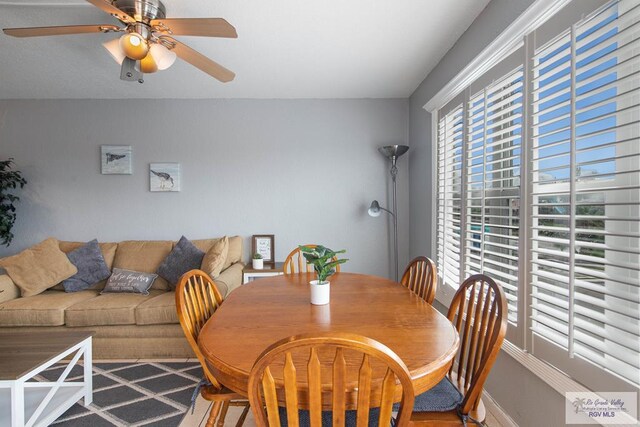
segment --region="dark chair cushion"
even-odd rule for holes
[[[445,378],[428,391],[415,397],[413,412],[445,412],[456,408],[463,401],[463,396],[455,386],[451,383],[449,379],[445,377]],[[399,404],[395,404],[393,409],[397,411],[399,408]]]
[[[300,427],[310,427],[310,422],[309,411],[305,410],[299,410],[299,423]],[[349,427],[356,427],[356,415],[357,411],[353,410],[349,410],[345,412],[346,426]],[[379,408],[372,408],[369,413],[369,427],[378,427]],[[332,427],[332,411],[322,411],[322,427]],[[280,406],[279,411],[281,426],[288,426],[286,408]]]

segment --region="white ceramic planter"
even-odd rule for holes
[[[264,260],[262,259],[252,259],[252,265],[253,269],[263,269],[264,264]]]
[[[324,305],[329,304],[330,300],[330,282],[326,281],[321,284],[320,285],[318,280],[309,281],[310,285],[310,300],[311,304],[316,305]]]

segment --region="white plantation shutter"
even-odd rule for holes
[[[461,105],[439,119],[438,140],[438,230],[438,243],[437,247],[438,271],[441,282],[457,289],[460,283],[461,222],[462,204],[462,166],[463,144],[463,109]]]
[[[517,325],[518,264],[520,188],[520,164],[522,139],[523,89],[523,70],[520,68],[479,92],[468,101],[466,141],[466,203],[464,277],[479,273],[487,274],[503,286],[508,304],[508,319],[512,324]]]
[[[640,386],[640,2],[636,0],[611,1],[593,13],[586,2],[574,2],[526,37],[523,48],[510,53],[439,111],[437,157],[438,189],[437,252],[438,272],[444,284],[456,287],[470,274],[485,273],[503,286],[507,298],[509,321],[508,339],[594,390],[637,391]]]
[[[533,79],[533,165],[531,252],[532,328],[534,354],[562,362],[561,353],[574,360],[559,368],[571,373],[579,365],[575,360],[582,359],[635,385],[640,385],[640,55],[640,2],[620,1],[581,21],[535,52]]]

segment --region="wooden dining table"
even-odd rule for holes
[[[277,341],[294,335],[324,332],[348,332],[362,335],[379,341],[396,353],[408,367],[416,395],[428,390],[444,378],[458,349],[459,339],[457,332],[447,318],[419,297],[398,283],[381,277],[350,273],[337,273],[331,277],[331,299],[329,304],[322,306],[311,305],[309,283],[315,276],[302,273],[264,278],[244,285],[232,292],[205,325],[199,335],[198,344],[213,375],[225,386],[244,396],[248,395],[249,374],[253,365],[264,350]],[[278,372],[272,372],[277,384],[282,382]]]

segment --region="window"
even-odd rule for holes
[[[438,173],[439,220],[438,231],[438,263],[440,272],[447,283],[460,283],[460,270],[462,195],[462,160],[463,138],[463,113],[462,106],[457,106],[440,120],[438,135],[439,142]]]
[[[487,274],[503,287],[507,299],[509,323],[517,324],[517,303],[520,185],[520,165],[522,134],[523,70],[520,66],[515,72],[511,73],[472,96],[467,104],[466,157],[467,182],[465,194],[466,210],[464,276],[480,273]]]
[[[524,39],[524,47],[486,73],[462,93],[455,108],[442,108],[438,117],[438,261],[441,283],[456,288],[463,278],[476,273],[486,273],[503,286],[508,300],[510,330],[507,338],[596,391],[605,388],[621,390],[640,386],[640,3],[622,0],[609,3],[582,20],[574,19],[572,25],[546,27],[553,35],[530,34]]]

